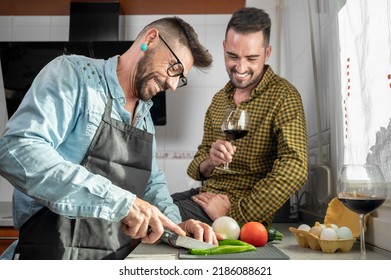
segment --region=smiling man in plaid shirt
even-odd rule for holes
[[[211,223],[220,216],[230,216],[241,224],[251,220],[271,224],[275,213],[291,196],[303,186],[307,179],[307,164],[308,158],[306,121],[300,94],[292,84],[275,74],[270,66],[266,64],[272,50],[269,44],[271,23],[269,16],[263,10],[254,8],[243,8],[234,13],[227,27],[223,45],[226,69],[230,79],[223,89],[216,93],[205,115],[203,139],[193,160],[188,168],[188,175],[194,179],[204,181],[203,187],[172,195],[174,202],[178,205],[183,219],[193,218]],[[227,109],[233,106],[245,109],[249,112],[251,119],[250,131],[246,137],[236,140],[234,146],[226,140],[221,129],[221,124]],[[215,168],[229,161],[230,172]]]

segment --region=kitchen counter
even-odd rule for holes
[[[360,258],[360,245],[359,240],[356,241],[351,251],[346,253],[337,251],[337,252],[330,254],[323,253],[322,251],[315,251],[308,248],[303,248],[298,245],[295,237],[289,230],[290,226],[297,228],[301,223],[277,223],[272,226],[283,233],[284,237],[282,241],[275,241],[270,243],[287,255],[293,260],[315,260],[319,259],[326,260],[355,260]],[[179,250],[175,248],[171,247],[164,243],[152,244],[144,244],[140,243],[128,257],[134,259],[178,259]],[[13,227],[12,212],[12,202],[0,201],[0,226],[5,227]],[[367,253],[368,259],[379,260],[391,260],[391,252],[380,249],[367,244]]]
[[[0,226],[13,226],[12,211],[12,202],[4,201],[0,201]]]
[[[299,246],[294,235],[289,230],[290,226],[297,228],[299,224],[277,223],[272,225],[273,227],[283,233],[284,237],[282,241],[275,241],[271,243],[277,248],[287,255],[292,260],[358,260],[360,257],[360,243],[357,239],[350,252],[345,253],[338,251],[334,253],[324,253],[321,251],[316,251],[309,248],[303,248]],[[171,247],[163,243],[153,244],[154,245],[140,243],[128,257],[130,259],[178,259],[178,249]],[[375,248],[373,246],[367,245],[367,258],[373,260],[391,260],[391,252]]]
[[[290,257],[290,259],[303,260],[315,260],[319,259],[326,260],[358,260],[360,257],[360,241],[356,240],[351,251],[347,252],[341,252],[337,250],[335,253],[324,253],[321,251],[316,251],[309,248],[303,248],[299,246],[295,237],[289,230],[291,226],[296,228],[301,224],[274,224],[273,226],[284,234],[284,237],[282,241],[271,243],[276,247],[282,251]],[[368,244],[366,245],[367,251],[367,258],[374,260],[391,260],[391,253],[381,249],[375,248]]]

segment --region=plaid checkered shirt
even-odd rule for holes
[[[230,198],[231,208],[227,215],[233,218],[240,224],[250,221],[266,222],[271,225],[275,213],[291,196],[303,186],[307,179],[308,172],[307,168],[308,156],[307,133],[305,115],[300,94],[292,84],[275,74],[270,66],[265,66],[267,69],[261,81],[252,92],[249,100],[242,102],[237,106],[245,109],[249,112],[251,120],[250,132],[244,138],[234,141],[237,149],[229,166],[236,173],[232,174],[215,168],[210,178],[207,178],[201,188],[201,192],[209,192],[225,194]],[[200,163],[209,158],[209,151],[212,143],[219,139],[226,139],[220,127],[228,106],[234,106],[233,96],[235,89],[230,81],[223,89],[216,93],[205,115],[203,139],[194,158],[190,164],[187,171],[188,175],[196,180],[203,180],[199,170]]]

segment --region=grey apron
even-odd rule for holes
[[[123,234],[120,221],[116,223],[94,218],[80,218],[72,219],[57,214],[44,207],[23,224],[20,230],[19,242],[16,248],[14,258],[47,260],[52,259],[124,259],[132,250],[137,241]],[[112,181],[116,185],[137,195],[142,198],[151,172],[152,152],[152,134],[111,118],[112,101],[110,93],[103,118],[88,150],[81,164],[93,173],[102,175]]]

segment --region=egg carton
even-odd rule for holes
[[[326,253],[334,253],[338,250],[342,252],[349,252],[352,248],[357,238],[348,239],[326,240],[321,239],[317,236],[309,232],[304,230],[300,230],[289,226],[289,231],[293,233],[300,247],[307,248],[314,250],[320,250]]]

